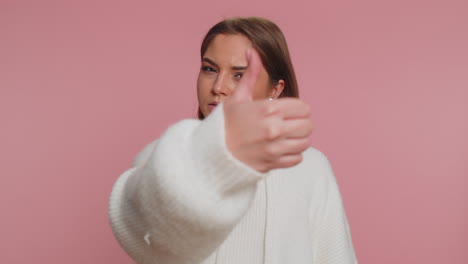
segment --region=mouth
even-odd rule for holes
[[[210,110],[210,111],[214,109],[214,107],[215,109],[218,104],[219,103],[217,103],[210,103],[209,102],[208,107]]]

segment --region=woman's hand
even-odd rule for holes
[[[251,49],[246,52],[248,63],[248,67],[236,89],[224,103],[226,138],[227,147],[236,158],[259,172],[267,172],[271,169],[292,167],[302,161],[302,152],[309,147],[309,136],[314,128],[310,119],[310,107],[302,101],[296,98],[285,98],[273,100],[261,100],[253,101],[252,92],[262,65],[259,56],[255,50]]]

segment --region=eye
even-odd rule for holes
[[[207,72],[216,72],[216,69],[213,68],[209,66],[202,66],[202,71]]]
[[[241,79],[243,74],[244,73],[235,73],[234,78],[239,79]]]

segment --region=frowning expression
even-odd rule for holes
[[[197,87],[197,93],[200,110],[205,117],[211,112],[216,105],[222,102],[233,93],[247,67],[246,50],[253,47],[251,41],[245,36],[238,34],[219,34],[211,42],[202,58],[200,71],[198,76]],[[271,95],[273,86],[271,82],[268,73],[262,65],[255,87],[253,89],[253,99],[256,100],[266,98]]]

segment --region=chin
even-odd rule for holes
[[[199,109],[199,114],[200,112],[203,116],[203,118],[201,118],[198,116],[199,119],[202,120],[207,117],[210,113],[210,111],[208,110],[203,110]]]

